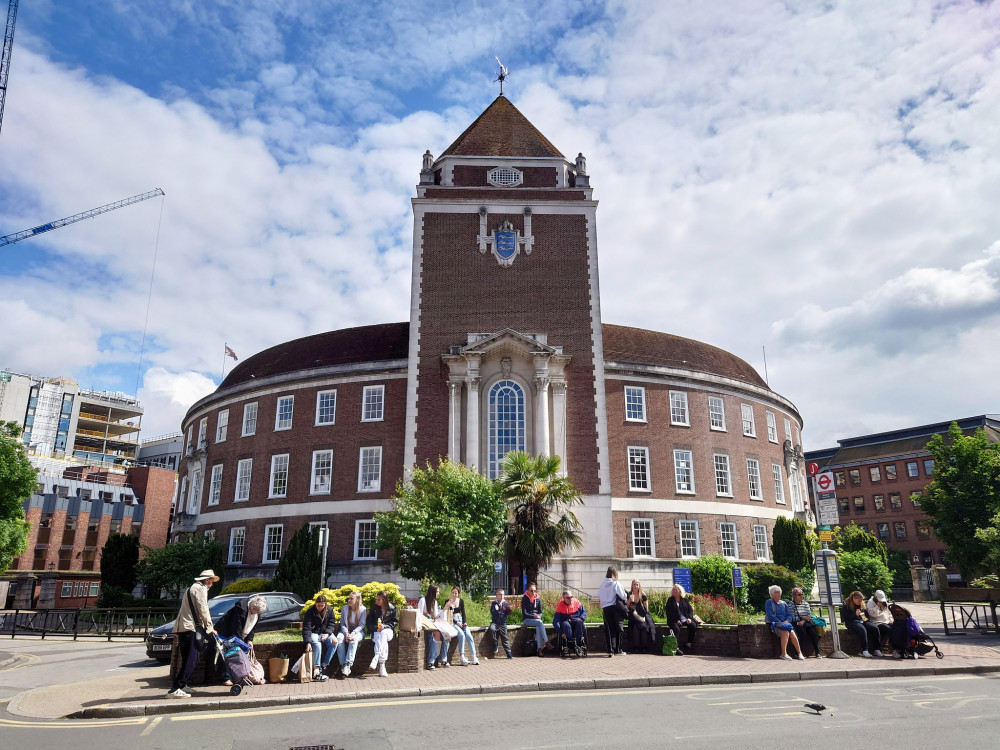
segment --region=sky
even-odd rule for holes
[[[833,447],[840,438],[1000,411],[1000,59],[1000,4],[987,2],[823,2],[634,0],[522,2],[348,2],[311,0],[21,0],[0,137],[0,236],[160,187],[167,194],[0,249],[0,367],[37,375],[74,377],[85,387],[136,394],[144,406],[143,437],[176,432],[188,407],[220,382],[226,342],[242,359],[277,343],[330,329],[408,320],[413,197],[424,150],[439,155],[496,97],[496,55],[511,71],[504,93],[568,158],[586,154],[597,210],[603,321],[660,330],[710,343],[743,357],[802,412],[805,449]]]

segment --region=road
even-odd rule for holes
[[[691,688],[653,688],[640,690],[521,694],[370,701],[211,713],[195,713],[105,721],[29,721],[7,715],[0,718],[0,728],[7,747],[57,747],[71,743],[75,750],[130,748],[293,748],[327,746],[346,750],[473,746],[478,750],[538,748],[658,748],[683,746],[685,750],[787,747],[794,733],[807,732],[810,746],[878,743],[896,747],[992,747],[1000,728],[1000,676],[961,675],[949,677],[826,681]],[[803,706],[814,701],[829,708],[818,715]]]

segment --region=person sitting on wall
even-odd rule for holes
[[[881,635],[877,627],[864,619],[865,601],[863,594],[859,591],[853,591],[841,607],[841,618],[845,627],[856,634],[862,649],[862,657],[871,658],[873,649],[875,656],[879,657],[883,655],[880,649],[880,639]]]
[[[537,584],[533,582],[528,585],[526,593],[522,596],[522,624],[527,627],[535,627],[535,638],[538,656],[542,656],[543,650],[548,638],[543,621],[543,603],[537,591]]]
[[[395,637],[398,624],[398,618],[397,611],[384,590],[380,590],[376,595],[374,605],[367,615],[366,628],[372,640],[374,649],[374,655],[369,667],[372,671],[378,666],[380,677],[387,677],[386,662],[388,658],[389,644]]]
[[[573,650],[577,656],[582,656],[585,643],[584,636],[585,628],[584,624],[587,614],[585,609],[569,590],[563,590],[561,599],[556,607],[553,619],[553,626],[557,633],[565,639],[566,647]]]
[[[631,650],[641,653],[647,651],[655,641],[656,637],[655,623],[649,611],[647,595],[643,591],[641,584],[638,580],[633,580],[627,602],[628,612],[628,631]]]
[[[679,584],[674,584],[671,595],[666,604],[666,614],[668,626],[673,633],[678,643],[676,655],[692,654],[697,626],[691,604],[687,599],[683,586]]]
[[[469,630],[468,626],[464,600],[461,596],[461,588],[456,585],[451,588],[451,597],[446,603],[444,609],[451,612],[453,624],[458,638],[457,652],[462,666],[479,665],[473,633]],[[466,646],[468,646],[471,656],[471,661],[465,655]]]
[[[448,656],[451,636],[440,628],[442,611],[437,601],[439,586],[432,583],[428,588],[426,595],[418,601],[417,628],[418,633],[424,630],[428,630],[427,643],[427,670],[434,670],[437,664],[445,668],[449,667]]]
[[[498,654],[501,643],[508,659],[514,658],[511,649],[507,632],[507,622],[511,609],[510,604],[504,599],[505,591],[501,588],[496,590],[495,600],[490,604],[491,622],[489,630],[494,642],[494,655]]]
[[[267,611],[267,603],[265,598],[257,594],[246,599],[240,599],[228,610],[216,624],[215,628],[218,635],[225,639],[236,637],[248,643],[252,643],[256,627],[259,623],[259,616]],[[218,650],[212,649],[217,657],[215,664],[217,678],[224,681],[225,685],[232,686],[231,676],[224,660],[218,654]]]
[[[361,600],[361,595],[359,591],[351,591],[347,598],[347,603],[342,607],[340,629],[336,637],[336,653],[340,667],[336,677],[340,679],[350,677],[358,645],[365,637],[366,609]]]
[[[337,642],[334,635],[337,625],[335,612],[328,606],[326,595],[319,594],[316,598],[314,605],[309,608],[303,617],[302,631],[303,641],[311,647],[313,666],[313,680],[324,681],[328,679],[325,672],[332,660]]]
[[[876,649],[880,649],[882,644],[888,642],[892,623],[892,618],[884,591],[876,590],[874,594],[866,603],[866,611],[868,622],[878,630],[879,636],[879,644],[872,644]]]
[[[810,604],[805,600],[802,588],[796,587],[792,591],[792,601],[788,604],[792,619],[793,627],[800,644],[807,640],[812,644],[816,658],[822,658],[819,645],[819,635],[816,627],[813,622]]]
[[[792,621],[792,615],[788,604],[781,599],[782,590],[778,585],[771,585],[768,590],[771,597],[765,602],[765,618],[773,633],[778,635],[780,643],[780,653],[779,658],[788,660],[792,658],[787,653],[787,646],[790,640],[798,653],[797,659],[805,660]]]

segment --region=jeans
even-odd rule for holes
[[[471,653],[471,661],[477,661],[477,657],[473,634],[464,627],[455,626],[457,630],[458,644],[457,654],[460,658],[464,657],[465,646],[468,645]]]
[[[334,654],[336,642],[334,636],[330,635],[323,641],[320,640],[321,636],[317,633],[313,633],[305,640],[311,645],[313,664],[314,668],[319,668],[324,669],[331,663]]]
[[[338,663],[342,666],[348,666],[353,665],[357,648],[360,641],[358,640],[348,642],[345,635],[339,635],[336,647],[336,654],[338,659]]]
[[[557,632],[562,635],[569,641],[576,641],[582,645],[583,641],[584,625],[584,621],[578,618],[572,618],[567,620],[563,620],[554,626]]]
[[[512,656],[510,645],[508,638],[506,622],[502,624],[494,622],[489,625],[489,631],[494,641],[494,653],[498,652],[501,645],[502,645],[507,656]]]
[[[436,631],[425,631],[428,641],[426,650],[428,655],[427,660],[428,666],[434,665],[439,657],[443,663],[448,661],[448,653],[450,646],[450,639],[446,640],[440,632]],[[439,638],[434,638],[436,634]],[[442,649],[442,643],[444,644]]]
[[[196,667],[199,655],[198,650],[194,647],[195,631],[180,631],[178,635],[178,647],[180,655],[180,662],[172,684],[171,691],[182,689],[186,687]]]
[[[548,639],[544,624],[543,624],[542,620],[534,618],[528,618],[523,620],[523,625],[527,627],[535,627],[535,636],[537,648],[542,649],[546,644]]]
[[[879,642],[880,634],[878,628],[866,622],[856,620],[845,624],[845,627],[855,633],[858,638],[863,651],[868,651],[881,648]]]

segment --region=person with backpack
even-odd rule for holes
[[[215,582],[221,579],[210,569],[201,572],[181,598],[181,604],[173,631],[177,638],[180,659],[168,697],[181,698],[192,697],[185,689],[197,665],[198,658],[202,652],[196,644],[199,628],[203,628],[202,635],[206,637],[213,637],[215,631],[208,605],[208,591]]]

